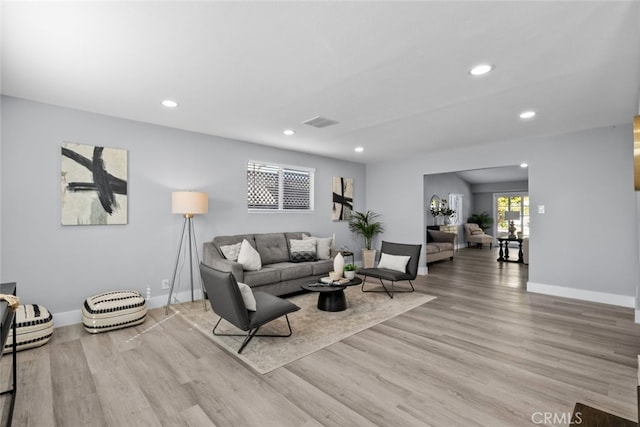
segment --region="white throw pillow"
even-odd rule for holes
[[[393,270],[405,273],[407,264],[410,259],[410,256],[403,256],[393,255],[382,253],[377,268],[384,268]]]
[[[256,311],[256,302],[255,298],[251,289],[246,283],[237,282],[239,288],[247,310],[252,311]]]
[[[331,249],[333,246],[333,237],[323,238],[317,237],[304,234],[302,236],[303,240],[315,240],[316,244],[316,259],[331,259]]]
[[[226,259],[233,261],[237,261],[242,243],[240,241],[236,244],[221,246],[220,245],[220,249]]]
[[[243,265],[243,269],[253,271],[262,269],[261,259],[259,254],[256,249],[254,249],[248,241],[244,239],[241,244],[241,246],[237,261],[238,262]]]

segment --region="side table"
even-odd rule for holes
[[[498,237],[497,239],[499,242],[499,258],[496,260],[500,262],[505,262],[524,263],[523,252],[522,248],[523,242],[523,238],[516,238]],[[519,246],[518,257],[517,261],[509,259],[509,242],[518,242]],[[504,245],[504,250],[502,249]]]
[[[338,252],[345,258],[345,263],[347,263],[346,261],[346,257],[351,257],[352,261],[351,263],[354,264],[355,262],[355,260],[354,253],[350,251],[342,250]]]

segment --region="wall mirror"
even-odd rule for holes
[[[433,212],[439,210],[440,206],[440,196],[433,194],[430,200],[430,211],[432,214],[433,216]]]

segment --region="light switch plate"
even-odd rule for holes
[[[543,205],[538,205],[538,214],[544,214],[545,212],[545,206]]]

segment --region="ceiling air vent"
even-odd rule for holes
[[[310,119],[303,122],[301,123],[318,128],[322,128],[337,124],[340,122],[319,116]]]

